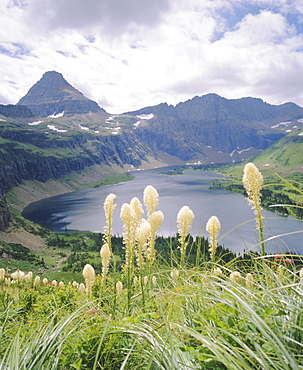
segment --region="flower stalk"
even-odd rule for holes
[[[209,250],[211,258],[212,266],[212,270],[214,270],[215,264],[217,245],[217,239],[221,226],[219,219],[215,216],[211,216],[206,225],[206,229],[210,234],[210,245]]]
[[[263,257],[265,254],[265,247],[263,231],[263,218],[261,204],[261,192],[263,184],[263,177],[257,168],[253,163],[247,163],[244,168],[244,172],[242,181],[248,197],[248,200],[254,210],[256,217],[257,229],[259,233],[261,254]]]
[[[178,213],[177,218],[177,224],[179,236],[180,248],[181,253],[180,262],[181,267],[183,267],[184,266],[185,256],[187,245],[187,237],[191,228],[193,219],[194,219],[194,215],[191,209],[187,206],[183,206]]]

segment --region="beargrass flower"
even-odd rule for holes
[[[43,278],[42,282],[44,285],[48,284],[48,279],[47,278]]]
[[[173,269],[170,273],[171,278],[175,280],[176,279],[178,278],[179,274],[179,270],[175,268],[173,268]]]
[[[242,277],[241,276],[240,272],[236,271],[232,272],[231,271],[230,278],[233,281],[231,282],[238,283],[240,282]]]
[[[26,273],[18,269],[13,273],[12,272],[11,277],[15,280],[19,282],[24,280],[25,274]]]
[[[213,270],[214,275],[218,276],[221,275],[222,275],[222,271],[219,267],[215,266]]]
[[[254,286],[254,278],[252,274],[251,273],[247,273],[246,276],[245,280],[246,282],[246,287],[250,289],[252,289]]]
[[[147,285],[148,281],[149,277],[148,279],[148,276],[144,276],[143,280],[145,287]]]
[[[123,285],[121,281],[117,281],[116,285],[116,289],[117,295],[121,295],[123,289]]]
[[[56,280],[53,280],[51,283],[52,285],[56,287],[58,284]]]
[[[110,250],[108,243],[106,243],[101,247],[100,254],[102,262],[102,280],[104,284],[105,282],[106,276],[108,272],[108,268],[110,260],[111,253]]]
[[[38,276],[36,276],[34,280],[34,284],[33,282],[34,287],[38,287],[40,284],[40,277]]]
[[[158,206],[159,202],[159,195],[157,191],[153,186],[149,185],[144,189],[143,196],[143,200],[148,212],[148,216],[149,216],[155,211]]]
[[[187,245],[186,239],[188,235],[191,228],[193,219],[194,219],[194,215],[191,209],[187,206],[183,206],[178,213],[177,218],[177,225],[179,236],[180,247],[181,253],[181,261],[180,263],[183,267]]]
[[[163,212],[159,210],[160,211],[155,211],[149,215],[148,220],[149,223],[151,228],[149,247],[149,257],[151,264],[152,265],[155,260],[156,255],[155,244],[156,235],[159,230],[164,218],[164,216]]]
[[[5,269],[4,268],[0,268],[0,281],[4,281],[5,277]]]
[[[132,210],[131,206],[127,203],[124,203],[121,208],[120,215],[120,217],[123,223],[123,243],[125,244],[126,252],[125,259],[126,267],[132,265],[132,261],[134,254],[134,242],[135,242],[133,234],[132,221]]]
[[[133,216],[136,223],[139,223],[142,218],[144,212],[141,203],[137,197],[134,197],[130,202],[130,206],[133,212]]]
[[[60,287],[64,287],[65,285],[63,281],[60,281],[58,285]]]
[[[82,283],[80,283],[78,288],[78,292],[83,295],[85,292],[85,285]]]
[[[157,285],[157,277],[156,276],[152,276],[152,284],[155,288]]]
[[[89,264],[86,264],[84,267],[82,274],[85,280],[85,281],[87,292],[88,297],[90,297],[92,293],[92,287],[95,281],[95,271],[93,267]]]
[[[29,283],[30,281],[31,283],[33,275],[32,271],[30,271],[24,276],[24,280]]]
[[[261,204],[261,192],[263,184],[263,177],[257,168],[253,163],[247,163],[244,168],[244,172],[242,181],[248,197],[248,200],[254,210],[256,217],[257,228],[260,236],[261,254],[263,257],[265,254],[265,250],[263,232],[263,218]]]
[[[210,245],[209,250],[211,258],[212,263],[214,264],[215,262],[215,257],[217,246],[217,239],[219,232],[221,228],[221,225],[219,219],[215,216],[211,216],[213,217],[210,217],[206,225],[206,229],[210,234]]]
[[[107,226],[105,228],[105,233],[107,236],[107,240],[108,238],[108,236],[110,237],[112,231],[113,213],[116,207],[116,204],[114,204],[114,201],[116,197],[116,195],[112,193],[110,193],[106,198],[103,205],[104,210],[106,219]],[[109,239],[107,242],[110,243]]]
[[[299,276],[302,280],[303,276],[303,268],[301,268],[299,272]]]

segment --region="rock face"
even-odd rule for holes
[[[74,114],[80,114],[92,112],[101,112],[106,113],[97,103],[87,98],[80,92],[71,85],[63,78],[62,74],[54,71],[50,71],[45,73],[37,83],[31,87],[27,94],[16,104],[19,105],[24,105],[30,109],[36,116],[46,117],[50,115],[55,115],[64,112],[65,115]]]
[[[9,224],[12,220],[11,214],[8,207],[6,200],[3,196],[1,199],[0,197],[0,231],[3,231],[7,229],[9,225]]]
[[[34,116],[30,109],[25,106],[21,105],[18,106],[14,105],[0,105],[0,115],[2,115],[9,118],[33,118]]]
[[[79,171],[87,167],[95,164],[118,165],[122,167],[125,163],[136,167],[140,165],[142,160],[146,159],[149,153],[150,149],[139,142],[134,134],[125,134],[117,136],[97,136],[92,134],[79,132],[63,140],[58,140],[50,138],[47,134],[33,131],[31,131],[29,135],[27,130],[4,130],[0,135],[8,141],[1,144],[0,161],[0,196],[4,195],[8,190],[15,186],[19,185],[22,180],[37,180],[43,182],[49,179],[56,179],[68,174],[73,171]]]

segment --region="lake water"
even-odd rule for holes
[[[191,208],[195,216],[191,232],[194,236],[202,234],[208,236],[205,227],[207,220],[215,214],[221,222],[221,230],[219,243],[234,251],[240,251],[256,248],[258,237],[255,227],[254,213],[242,195],[225,191],[221,189],[210,190],[210,181],[223,177],[215,172],[186,170],[183,175],[175,175],[171,176],[159,173],[168,169],[157,169],[133,172],[135,179],[127,182],[102,187],[94,189],[86,189],[46,199],[33,203],[24,209],[23,216],[56,232],[67,230],[74,230],[102,232],[106,223],[103,208],[103,203],[109,192],[117,195],[115,202],[117,206],[114,213],[113,229],[115,235],[122,235],[122,223],[119,216],[122,204],[130,202],[132,198],[137,196],[143,204],[143,190],[148,185],[154,186],[159,194],[159,208],[164,214],[164,221],[158,235],[171,236],[177,233],[176,217],[181,207],[186,205]],[[266,228],[265,229],[266,238],[275,237],[267,243],[267,252],[283,252],[289,249],[303,254],[303,241],[302,237],[303,223],[290,217],[283,217],[264,210]],[[278,237],[275,236],[290,233],[290,235]]]

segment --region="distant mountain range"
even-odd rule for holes
[[[226,99],[215,94],[209,94],[182,102],[174,106],[164,103],[121,114],[110,114],[69,84],[60,73],[53,71],[45,73],[41,78],[16,105],[0,105],[0,195],[25,179],[45,181],[51,178],[57,178],[96,164],[109,166],[118,165],[121,169],[190,163],[233,163],[242,161],[274,144],[291,134],[295,138],[299,138],[303,129],[303,108],[293,103],[286,103],[278,106],[268,104],[257,98]]]

